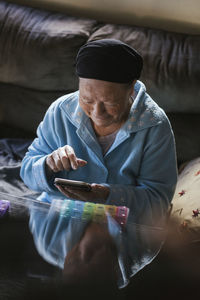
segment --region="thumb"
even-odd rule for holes
[[[88,162],[82,159],[78,158],[77,161],[79,167],[82,167],[86,165],[87,163]]]

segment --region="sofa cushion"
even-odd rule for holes
[[[77,87],[77,78],[74,66],[76,54],[80,47],[86,42],[97,21],[79,18],[79,19],[67,16],[63,14],[55,13],[9,3],[1,0],[0,8],[0,82],[9,83],[40,90],[75,90]]]
[[[200,42],[200,35],[194,35],[180,34],[153,29],[141,27],[128,26],[122,25],[107,24],[97,29],[91,36],[89,40],[95,40],[105,38],[116,38],[136,48],[144,57],[144,68],[142,74],[141,79],[146,85],[147,91],[160,106],[167,112],[180,112],[195,113],[200,112],[200,88],[199,86],[200,70],[199,66],[200,62],[199,48]]]
[[[194,236],[194,238],[200,237],[200,156],[185,165],[179,176],[177,185],[174,197],[172,202],[173,204],[172,216],[177,219],[180,226],[180,229],[185,230],[189,230]]]
[[[55,91],[48,92],[44,91],[33,90],[13,85],[0,83],[0,123],[8,124],[13,127],[35,133],[38,125],[42,120],[47,109],[53,101],[64,94],[63,92]]]

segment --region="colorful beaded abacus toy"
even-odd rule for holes
[[[68,218],[72,217],[80,220],[87,221],[92,221],[101,223],[107,221],[107,216],[111,216],[123,229],[126,224],[129,212],[129,208],[123,206],[105,205],[96,203],[70,200],[56,200],[53,205],[57,212],[59,212],[60,216]],[[9,210],[10,206],[10,201],[4,200],[0,200],[0,219],[6,216]],[[49,209],[51,205],[48,203],[30,199],[26,199],[29,204],[34,203],[39,204],[40,209]],[[45,207],[41,206],[45,203]]]
[[[129,210],[128,208],[124,206],[120,206],[97,204],[89,202],[76,201],[70,200],[64,200],[61,206],[60,213],[61,216],[66,217],[72,217],[80,219],[85,221],[89,221],[91,220],[95,222],[106,222],[107,216],[108,215],[109,215],[122,227],[126,226],[127,217],[128,219]]]

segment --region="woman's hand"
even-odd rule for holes
[[[67,145],[62,147],[61,147],[54,151],[50,154],[47,156],[46,161],[47,172],[57,172],[65,170],[69,171],[71,168],[75,170],[86,165],[87,163],[88,162],[84,160],[76,157],[74,150],[71,146]]]
[[[67,187],[56,186],[60,192],[66,196],[67,198],[79,200],[87,202],[95,202],[104,204],[106,201],[109,194],[109,188],[104,186],[100,184],[92,183],[91,186],[91,191],[86,191],[70,187],[66,186]]]

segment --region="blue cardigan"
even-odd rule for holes
[[[58,148],[68,144],[73,147],[77,156],[87,161],[87,165],[76,170],[58,172],[54,177],[60,177],[94,183],[104,184],[109,187],[110,191],[106,204],[124,205],[130,208],[130,217],[133,222],[150,224],[149,222],[153,224],[156,217],[162,217],[165,213],[173,196],[177,180],[177,174],[176,155],[174,138],[171,126],[167,117],[163,110],[156,104],[146,92],[146,88],[142,82],[138,81],[135,85],[135,97],[127,120],[118,132],[115,140],[108,152],[103,156],[102,151],[94,132],[89,119],[79,105],[79,91],[63,96],[54,102],[47,111],[43,120],[40,124],[37,130],[37,137],[30,146],[22,162],[21,172],[21,176],[27,186],[31,189],[37,191],[42,192],[41,200],[50,201],[54,198],[61,199],[66,198],[57,191],[53,184],[53,179],[47,180],[45,169],[45,162],[47,155]]]

